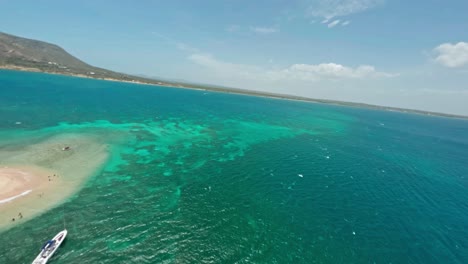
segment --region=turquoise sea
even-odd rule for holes
[[[103,168],[90,177],[81,190],[62,204],[32,220],[0,233],[0,263],[31,263],[44,241],[62,230],[64,218],[69,233],[66,241],[53,258],[50,263],[421,263],[468,263],[468,120],[463,120],[230,94],[112,82],[35,73],[0,71],[0,148],[17,148],[62,133],[82,133],[98,135],[106,140],[112,155]]]

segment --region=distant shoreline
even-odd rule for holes
[[[334,105],[358,108],[360,108],[407,113],[429,116],[450,118],[463,119],[468,119],[468,116],[434,112],[421,110],[409,109],[385,106],[381,106],[362,103],[349,102],[321,99],[316,99],[298,96],[290,95],[277,94],[265,92],[231,88],[213,87],[185,84],[176,84],[154,80],[149,81],[135,80],[129,80],[105,77],[105,78],[89,75],[63,72],[47,71],[41,70],[37,68],[16,66],[14,65],[0,65],[0,70],[9,70],[27,72],[34,72],[67,76],[90,79],[109,81],[155,86],[196,90],[234,94],[268,98],[286,100],[298,101]],[[139,79],[136,76],[135,79]]]

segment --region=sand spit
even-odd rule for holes
[[[0,229],[6,229],[30,219],[58,205],[78,191],[88,177],[96,173],[103,165],[108,158],[107,146],[89,135],[77,134],[65,134],[58,136],[50,137],[37,143],[25,145],[21,144],[0,148]]]

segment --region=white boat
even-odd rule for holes
[[[32,264],[45,264],[52,256],[64,240],[67,234],[67,230],[65,229],[57,234],[53,239],[49,240],[45,243],[41,249],[41,251],[37,257],[35,259]]]

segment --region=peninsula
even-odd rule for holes
[[[317,99],[300,96],[271,93],[260,91],[225,87],[213,85],[203,85],[159,80],[126,74],[112,71],[90,65],[73,56],[57,45],[41,41],[24,38],[0,32],[0,69],[40,72],[46,73],[67,75],[79,77],[144,84],[193,89],[199,89],[218,92],[231,93],[274,98],[294,100],[337,105],[403,112],[427,115],[440,116],[456,118],[468,118],[467,116],[433,112],[427,111],[375,105],[360,103],[321,99]]]

